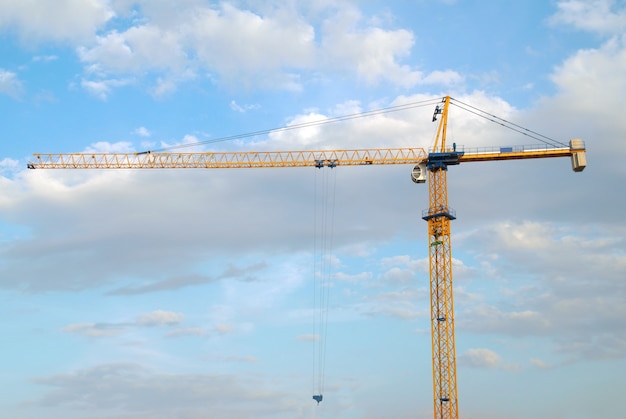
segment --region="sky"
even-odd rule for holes
[[[142,151],[189,145],[176,151],[241,151],[420,147],[428,150],[436,136],[432,105],[292,130],[274,129],[448,96],[558,141],[584,139],[589,167],[575,174],[568,158],[474,163],[451,167],[448,176],[450,206],[456,210],[452,236],[459,412],[463,419],[570,419],[626,417],[622,396],[626,369],[626,224],[624,220],[626,172],[626,2],[612,0],[519,2],[465,0],[353,1],[61,0],[0,0],[0,333],[2,337],[0,416],[14,418],[263,418],[431,418],[433,413],[427,227],[420,214],[428,205],[428,187],[410,182],[411,166],[197,170],[27,170],[33,153]],[[537,144],[533,139],[451,106],[447,138],[465,148]],[[312,398],[323,382],[323,400],[318,406]],[[246,133],[258,133],[228,141],[214,141]]]

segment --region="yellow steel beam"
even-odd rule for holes
[[[428,171],[429,194],[429,207],[423,218],[428,222],[430,283],[433,390],[433,410],[435,419],[458,419],[458,403],[456,365],[455,331],[453,291],[451,237],[450,222],[455,216],[448,203],[447,176],[447,166],[432,165]],[[446,97],[443,109],[437,109],[433,118],[435,122],[437,114],[442,115],[433,149],[435,153],[446,152],[446,130],[450,97]]]
[[[470,162],[506,160],[529,159],[559,157],[571,157],[574,152],[571,148],[567,147],[559,148],[554,148],[547,146],[537,146],[536,148],[531,146],[524,146],[522,147],[505,147],[484,149],[468,150],[459,159],[459,163]]]
[[[309,167],[339,165],[421,164],[426,162],[428,158],[424,148],[377,148],[375,149],[332,150],[245,152],[186,152],[104,153],[34,153],[35,158],[28,166],[34,169],[148,169],[179,168],[260,168],[283,167]],[[580,160],[584,161],[585,149],[583,144],[576,147],[555,148],[543,145],[537,146],[527,146],[497,147],[456,150],[464,153],[459,158],[459,163],[506,160],[529,159],[578,156],[579,170],[583,169],[585,165],[580,166]],[[442,151],[453,151],[453,149],[446,149]]]
[[[458,163],[514,160],[565,157],[571,157],[573,171],[579,172],[583,171],[586,166],[586,149],[583,141],[579,139],[572,139],[570,143],[569,147],[554,147],[550,145],[543,144],[539,145],[523,145],[496,147],[469,148],[457,148],[455,144],[452,148],[447,148],[435,151],[448,153],[455,152],[459,152]]]
[[[427,154],[423,148],[381,148],[378,149],[330,150],[248,152],[197,152],[179,153],[167,152],[125,153],[38,153],[34,154],[35,160],[27,165],[33,169],[155,169],[174,168],[257,168],[302,167],[370,165],[417,164],[427,161]]]
[[[438,169],[429,173],[429,187],[430,207],[425,215],[428,222],[430,273],[431,323],[434,419],[458,419],[458,401],[456,369],[455,326],[453,292],[451,235],[450,222],[455,213],[448,207],[447,178],[447,170]]]

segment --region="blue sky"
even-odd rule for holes
[[[618,418],[626,416],[620,397],[626,370],[624,170],[626,89],[626,3],[611,0],[524,2],[470,1],[240,1],[68,0],[61,2],[0,0],[0,250],[1,416],[15,418],[432,418],[432,392],[426,227],[420,212],[428,205],[427,188],[410,182],[410,166],[338,168],[329,173],[313,169],[136,171],[26,170],[32,152],[139,151],[188,144],[451,95],[455,98],[560,141],[581,137],[587,145],[589,168],[575,175],[567,159],[478,163],[451,168],[449,175],[450,204],[458,213],[452,226],[460,413],[462,418]],[[195,146],[190,150],[284,150],[380,147],[430,147],[435,135],[431,106],[298,130],[275,131],[238,140]],[[316,392],[319,298],[317,217],[329,196],[334,197],[332,252],[325,282],[329,297],[323,401],[318,407],[310,397]],[[531,140],[452,107],[447,140],[468,147],[526,144]],[[327,181],[333,195],[319,192]]]

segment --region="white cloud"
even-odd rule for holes
[[[489,349],[481,348],[474,349],[469,349],[459,356],[460,365],[482,368],[495,368],[499,366],[501,362],[500,356],[495,352]]]
[[[236,278],[244,281],[251,282],[254,274],[262,270],[267,266],[263,261],[252,265],[241,268],[231,265],[221,273],[215,275],[187,274],[186,275],[178,274],[163,279],[148,281],[142,284],[133,284],[120,287],[108,292],[107,295],[134,295],[155,292],[172,290],[208,284],[224,279],[231,278]]]
[[[321,122],[329,118],[315,111],[311,111],[306,114],[298,115],[292,118],[286,125],[286,127],[295,126],[303,126],[294,131],[288,130],[279,130],[271,132],[268,137],[269,141],[264,141],[264,143],[269,144],[274,148],[289,150],[296,149],[304,149],[313,147],[317,148],[316,144],[320,142],[322,135],[320,135],[323,129],[317,122]]]
[[[1,160],[0,161],[0,170],[14,169],[18,167],[19,163],[19,161],[12,159],[7,157]]]
[[[234,331],[234,327],[232,325],[226,324],[219,324],[215,325],[215,331],[222,334],[228,334],[233,332]]]
[[[396,306],[394,307],[388,307],[380,312],[374,314],[382,314],[388,316],[394,317],[405,320],[413,320],[420,317],[426,316],[423,310],[418,310],[414,307],[400,307]]]
[[[396,267],[392,268],[384,274],[384,279],[393,283],[409,283],[413,281],[415,277],[415,272],[411,270],[407,269],[403,269]]]
[[[170,327],[175,326],[183,322],[185,317],[184,314],[180,313],[162,310],[156,310],[152,312],[140,314],[135,320],[124,322],[85,322],[69,324],[61,329],[63,332],[76,334],[89,337],[108,337],[120,335],[127,332],[130,328],[147,327]],[[169,331],[167,336],[180,336],[194,334],[203,336],[202,329],[190,327],[185,328],[179,328]]]
[[[184,320],[184,315],[180,313],[173,312],[161,310],[156,310],[149,313],[145,313],[140,315],[137,320],[137,324],[141,326],[168,326],[180,323]]]
[[[207,67],[217,69],[222,76],[243,71],[263,72],[268,69],[287,68],[293,67],[300,68],[308,66],[313,58],[314,29],[298,16],[281,9],[271,15],[264,16],[236,8],[224,2],[220,10],[204,9],[198,10],[190,24],[189,36],[200,61]]]
[[[626,352],[626,338],[619,334],[594,331],[594,335],[588,336],[580,335],[571,337],[570,339],[559,338],[557,347],[556,352],[565,358],[564,364],[576,362],[583,362],[591,360],[598,360],[605,361],[619,359],[624,359]]]
[[[461,315],[457,315],[457,322],[458,330],[486,334],[501,334],[519,337],[533,335],[542,335],[544,336],[556,327],[554,319],[543,313],[538,311],[529,310],[517,311],[505,311],[494,306],[480,303],[475,307],[463,310]]]
[[[201,417],[208,411],[217,417],[226,418],[245,417],[252,407],[257,412],[273,412],[269,417],[296,417],[299,396],[292,389],[279,383],[280,379],[274,376],[270,382],[261,376],[249,377],[237,375],[198,373],[194,374],[173,374],[166,371],[157,371],[138,364],[130,363],[116,363],[99,365],[66,373],[36,378],[34,381],[48,391],[40,398],[30,402],[28,408],[33,406],[55,408],[59,411],[72,408],[73,413],[98,410],[99,414],[119,416],[120,412],[133,412],[134,417],[164,418],[169,417]]]
[[[23,84],[19,79],[16,73],[6,70],[0,68],[0,94],[5,94],[15,98],[19,97],[22,92],[23,88]]]
[[[126,80],[118,79],[110,79],[94,80],[83,79],[81,82],[81,86],[87,91],[94,96],[102,100],[106,100],[109,95],[114,87],[126,86],[132,83],[132,81],[127,79]]]
[[[362,303],[354,307],[360,312],[369,316],[388,316],[410,321],[420,318],[429,318],[428,305],[426,304],[428,290],[424,288],[415,289],[413,285],[409,285],[397,291],[383,291],[371,296],[365,296]]]
[[[599,48],[580,50],[557,67],[551,78],[560,91],[560,95],[556,97],[554,101],[555,105],[589,118],[596,118],[600,121],[612,119],[612,123],[606,126],[626,129],[623,121],[615,120],[612,112],[606,110],[614,107],[622,107],[626,105],[626,100],[623,94],[626,90],[626,80],[623,76],[626,72],[626,38],[612,38]],[[603,92],[599,106],[588,99],[598,92]]]
[[[616,116],[612,110],[623,109],[626,105],[625,95],[626,81],[623,75],[626,71],[626,10],[623,4],[608,0],[559,2],[559,10],[552,18],[552,22],[594,32],[606,36],[606,41],[597,47],[580,49],[557,66],[550,77],[559,90],[555,97],[545,100],[539,112],[556,108],[560,109],[559,115],[564,115],[553,120],[552,124],[570,124],[572,132],[579,132],[579,137],[589,137],[596,149],[609,150],[611,158],[626,150],[626,143],[618,141],[605,141],[604,138],[620,138],[626,130],[626,120]],[[601,91],[600,100],[595,103],[590,98],[597,96]],[[610,163],[608,166],[618,167]]]
[[[146,128],[142,126],[137,128],[134,131],[135,134],[140,136],[143,137],[149,137],[151,136],[151,132]]]
[[[430,84],[446,86],[450,86],[457,85],[461,84],[464,80],[464,76],[455,71],[449,70],[445,70],[443,71],[434,71],[428,74],[423,78],[422,82],[425,84]]]
[[[96,323],[74,323],[66,326],[62,328],[62,331],[68,333],[72,333],[90,337],[103,337],[116,336],[124,332],[124,327],[116,324]]]
[[[160,147],[163,148],[180,147],[184,147],[186,152],[191,152],[204,151],[205,147],[201,144],[201,140],[196,135],[190,134],[185,134],[182,139],[178,141],[172,142],[161,141]]]
[[[557,365],[591,359],[612,359],[623,356],[626,341],[613,332],[626,327],[626,310],[619,300],[626,290],[622,280],[626,272],[626,246],[620,231],[613,231],[614,227],[593,227],[591,231],[561,227],[545,223],[503,223],[485,227],[462,242],[471,244],[478,263],[485,261],[489,266],[470,275],[469,283],[489,281],[491,287],[502,286],[498,293],[483,294],[482,300],[457,299],[457,330],[481,334],[504,335],[516,338],[532,337],[550,342],[551,349],[557,357],[553,363]]]
[[[337,272],[332,275],[332,278],[340,281],[353,282],[358,282],[367,281],[372,278],[372,272],[362,272],[354,274],[349,274],[342,272]]]
[[[113,31],[96,39],[96,45],[92,47],[82,47],[78,49],[79,58],[89,67],[91,72],[98,72],[116,74],[138,73],[158,69],[183,70],[186,59],[186,55],[183,50],[180,35],[175,32],[160,28],[153,25],[132,26],[124,32]]]
[[[570,25],[576,28],[606,35],[622,35],[626,30],[626,7],[624,7],[623,2],[616,2],[613,0],[569,0],[557,2],[557,8],[558,10],[550,20],[554,24],[559,24]]]
[[[167,333],[165,337],[174,337],[195,336],[206,336],[210,333],[206,330],[201,328],[195,327],[189,327],[185,328],[180,328],[174,329]]]
[[[231,100],[230,105],[231,109],[237,112],[244,113],[250,110],[255,110],[260,108],[260,105],[256,104],[251,104],[239,105],[235,100]]]
[[[102,32],[91,40],[77,45],[77,52],[85,67],[86,76],[83,87],[100,97],[106,97],[114,85],[109,81],[129,77],[142,77],[152,80],[151,94],[157,97],[176,91],[178,84],[202,76],[219,83],[256,88],[284,89],[299,91],[323,72],[332,71],[356,76],[366,83],[374,85],[383,82],[402,87],[410,87],[420,83],[450,86],[461,83],[464,77],[452,70],[436,70],[426,74],[401,61],[409,55],[415,41],[413,32],[403,29],[389,30],[375,25],[381,23],[379,19],[365,17],[356,7],[347,3],[325,4],[318,10],[312,13],[309,6],[279,6],[245,10],[226,2],[212,8],[197,2],[184,3],[175,8],[169,7],[165,2],[141,2],[131,26]],[[118,2],[113,4],[120,20],[126,16],[128,7]]]
[[[338,11],[337,15],[325,21],[323,25],[322,34],[321,54],[330,66],[336,66],[340,68],[354,68],[359,76],[369,83],[374,84],[382,80],[391,82],[400,86],[409,87],[418,83],[423,77],[422,73],[413,69],[406,65],[399,64],[398,59],[407,55],[414,43],[414,36],[410,31],[404,30],[387,31],[383,29],[374,27],[359,28],[362,17],[359,11],[351,8]]]
[[[91,152],[100,153],[129,153],[134,151],[133,148],[132,143],[123,141],[112,143],[102,141],[100,142],[93,143],[85,149],[85,153],[93,153]]]
[[[172,79],[168,78],[158,77],[154,86],[151,92],[154,96],[158,98],[173,93],[177,90],[177,86],[176,82]]]
[[[103,100],[107,97],[111,90],[107,84],[102,81],[82,80],[80,84],[86,90],[95,96]]]
[[[500,355],[491,349],[483,348],[473,348],[466,351],[458,356],[458,363],[460,367],[466,367],[486,369],[494,369],[510,371],[519,371],[521,367],[517,364],[503,362]]]
[[[49,62],[58,60],[59,57],[56,55],[37,55],[39,56],[34,56],[32,60],[35,62]]]
[[[5,0],[0,0],[0,8],[2,12],[0,16],[0,29],[13,29],[24,42],[48,42],[52,41],[79,42],[88,40],[107,22],[115,16],[107,0],[66,0],[55,2],[36,0],[23,0],[19,1]]]
[[[288,68],[306,68],[312,60],[313,48],[313,29],[296,15],[279,10],[264,16],[223,3],[218,7],[214,8],[188,3],[168,11],[165,4],[154,5],[146,3],[142,8],[145,20],[122,31],[110,31],[97,38],[95,45],[81,46],[78,50],[80,58],[95,81],[108,75],[142,74],[155,71],[165,72],[165,77],[159,76],[152,94],[159,96],[174,91],[177,83],[194,77],[197,69],[214,72],[225,80],[253,83],[253,79],[285,85],[285,80],[290,78]],[[284,75],[277,77],[274,70],[285,69]],[[163,12],[169,12],[169,16],[165,18]]]
[[[532,365],[538,368],[543,369],[549,369],[553,368],[553,366],[542,360],[537,358],[531,358],[530,361]]]

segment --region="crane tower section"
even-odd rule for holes
[[[429,188],[429,208],[423,212],[423,219],[428,222],[431,315],[432,358],[434,403],[434,418],[458,419],[458,412],[454,315],[450,221],[456,218],[454,210],[449,207],[447,185],[447,170],[449,165],[457,165],[464,152],[456,152],[456,144],[450,150],[446,148],[447,117],[450,98],[446,96],[443,109],[437,107],[432,121],[437,121],[437,115],[441,116],[434,147],[428,156],[426,164]]]

